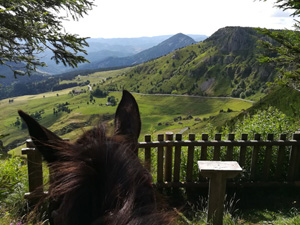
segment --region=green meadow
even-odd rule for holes
[[[79,88],[86,90],[86,93],[75,95],[71,94],[72,89],[66,89],[61,91],[45,93],[37,95],[31,95],[14,98],[14,102],[10,104],[8,99],[1,100],[0,103],[1,112],[0,117],[0,134],[10,134],[3,139],[4,146],[9,145],[13,148],[25,141],[28,136],[27,130],[13,125],[17,120],[18,117],[17,110],[21,109],[29,114],[35,113],[43,110],[42,117],[39,122],[50,130],[55,132],[62,137],[73,140],[85,130],[102,122],[107,123],[109,128],[113,125],[114,114],[116,110],[116,106],[106,106],[107,98],[94,98],[95,102],[90,102],[90,94],[87,86]],[[220,125],[225,121],[235,116],[252,105],[252,103],[241,99],[219,98],[212,98],[185,96],[157,95],[149,95],[133,93],[138,103],[140,109],[142,121],[142,135],[163,133],[168,131],[179,132],[188,126],[190,128],[184,133],[197,132],[201,132],[200,129],[209,123],[216,125]],[[72,110],[70,113],[62,112],[54,114],[52,110],[60,104],[64,104],[68,101],[68,107]],[[110,92],[109,95],[115,97],[119,103],[122,93],[120,92]],[[233,112],[226,112],[229,108]],[[141,135],[140,140],[144,140]],[[224,113],[220,113],[223,109]],[[17,151],[19,152],[20,146]]]

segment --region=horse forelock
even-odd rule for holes
[[[135,216],[146,214],[155,210],[155,203],[153,190],[151,184],[152,180],[151,176],[142,165],[132,149],[136,147],[136,143],[126,136],[120,136],[106,137],[103,127],[99,127],[87,132],[73,144],[64,144],[58,148],[59,155],[62,160],[52,163],[51,167],[54,172],[54,178],[50,188],[50,197],[61,201],[58,208],[55,212],[57,221],[68,221],[68,218],[72,218],[69,223],[81,224],[77,216],[85,214],[82,218],[88,225],[88,220],[93,221],[101,221],[104,223],[112,218],[121,218],[120,221],[126,221]]]

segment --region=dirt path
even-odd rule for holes
[[[191,129],[189,127],[185,127],[184,129],[177,133],[181,134],[188,130],[189,129]]]

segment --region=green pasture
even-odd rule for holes
[[[64,80],[59,83],[61,84],[70,83],[74,82],[81,83],[88,81],[93,85],[94,84],[98,85],[97,84],[101,83],[107,79],[120,76],[132,69],[131,67],[126,67],[128,68],[125,68],[117,70],[105,71],[97,72],[87,75],[82,76],[80,75],[76,76],[73,80]]]
[[[71,94],[72,89],[66,89],[61,91],[45,93],[37,95],[31,95],[14,98],[14,103],[9,103],[8,99],[1,100],[0,103],[1,112],[0,117],[0,134],[11,134],[3,139],[5,146],[11,143],[18,145],[26,140],[28,136],[27,130],[13,126],[18,117],[17,110],[20,109],[30,114],[39,111],[44,110],[40,123],[49,129],[59,134],[64,138],[74,139],[83,132],[83,130],[93,126],[100,122],[112,122],[116,110],[116,106],[106,106],[107,98],[94,98],[95,102],[90,102],[90,94],[87,86],[81,88],[87,92],[77,95]],[[210,122],[218,124],[230,118],[253,105],[252,103],[240,99],[195,97],[187,96],[151,95],[138,94],[134,93],[140,109],[142,121],[142,135],[163,133],[167,131],[179,132],[186,127],[196,130],[200,127]],[[61,112],[56,115],[53,114],[53,110],[58,104],[69,102],[68,107],[72,110],[71,113]],[[110,92],[119,102],[122,94],[121,92]],[[220,113],[220,110],[227,111],[229,107],[234,112],[228,113]],[[181,120],[174,122],[175,117],[181,117]],[[191,115],[193,119],[184,119]],[[198,117],[201,121],[194,121]]]

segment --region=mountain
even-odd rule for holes
[[[13,72],[9,67],[4,65],[0,65],[0,75],[2,75],[6,77],[4,78],[0,78],[0,90],[2,86],[8,86],[14,83],[18,83],[35,82],[43,80],[46,77],[42,74],[37,72],[33,72],[31,76],[24,75],[26,76],[17,75],[17,78],[14,77],[14,73]],[[10,65],[14,68],[18,68],[19,70],[23,70],[25,66],[25,65],[21,63],[15,64],[17,63],[10,63]],[[2,95],[0,98],[1,99]]]
[[[81,55],[91,62],[107,59],[105,58],[110,57],[124,57],[129,56],[135,54],[135,52],[133,49],[129,50],[128,47],[123,47],[124,51],[119,51],[109,50],[105,49],[97,51],[91,51],[87,54],[89,55],[79,54]],[[70,67],[66,67],[62,64],[56,64],[55,61],[51,60],[52,53],[49,52],[51,51],[47,51],[47,53],[43,58],[47,65],[47,67],[39,68],[39,70],[52,75],[56,75],[80,69],[84,69],[84,67],[82,66],[89,65],[89,63],[81,64],[77,65],[79,67],[74,69]],[[93,69],[95,69],[94,68],[87,66],[88,68]],[[123,48],[118,48],[121,49]]]
[[[258,98],[267,87],[266,83],[272,81],[277,73],[274,67],[267,65],[262,65],[258,62],[257,57],[261,50],[257,46],[257,41],[262,39],[266,40],[266,37],[258,33],[256,29],[245,27],[226,27],[220,29],[211,36],[202,42],[179,49],[169,54],[158,59],[141,64],[132,68],[132,70],[123,75],[116,78],[105,84],[108,90],[120,90],[124,88],[132,91],[146,93],[165,93],[198,95],[209,96],[218,96],[239,97],[243,98],[252,96]]]
[[[131,58],[135,59],[134,60],[133,64],[139,64],[148,60],[160,57],[173,51],[193,44],[197,42],[188,36],[181,33],[180,33],[173,36],[159,44],[149,49],[143,51],[131,57]]]
[[[110,57],[115,58],[120,58],[134,55],[140,52],[153,47],[173,36],[174,35],[163,35],[159,36],[148,37],[130,38],[113,38],[109,39],[101,38],[93,38],[87,39],[89,46],[84,48],[87,52],[87,55],[81,54],[87,58],[92,63],[100,61]],[[46,50],[46,51],[38,54],[38,57],[49,66],[40,68],[39,69],[40,72],[54,75],[72,71],[75,69],[69,67],[65,67],[62,63],[57,64],[50,58],[54,55],[50,50]],[[204,40],[208,36],[202,35],[191,35],[197,42]],[[9,72],[9,68],[8,70],[3,67],[0,67],[0,76],[2,72],[8,74]],[[80,64],[79,66],[88,65],[88,63],[84,64]],[[86,66],[93,69],[96,69],[91,66]]]
[[[80,55],[84,56],[88,61],[92,62],[105,59],[108,57],[124,57],[133,55],[139,52],[140,46],[128,46],[120,44],[113,45],[92,39],[88,40],[89,47],[83,48],[87,51],[87,55],[81,53]],[[38,68],[40,71],[54,75],[63,73],[68,72],[74,70],[74,69],[70,67],[66,67],[61,63],[57,65],[55,61],[51,60],[53,53],[48,49],[44,52],[39,54],[39,56],[47,65],[47,67]],[[79,64],[79,67],[83,65],[88,65],[89,63]],[[79,68],[75,68],[75,70],[77,69]]]
[[[134,46],[137,51],[139,52],[152,47],[164,41],[173,36],[174,35],[163,35],[159,36],[148,37],[128,38],[114,38],[110,39],[98,38],[92,38],[88,40],[88,42],[91,46],[92,43],[96,45],[97,44],[105,44],[111,46]],[[205,35],[198,35],[188,34],[189,37],[193,38],[196,42],[202,41],[208,37]]]
[[[164,41],[173,35],[163,35],[161,36],[148,37],[130,38],[114,38],[110,39],[98,38],[91,38],[87,40],[89,47],[85,47],[86,52],[87,50],[87,55],[83,55],[92,63],[100,61],[110,57],[117,58],[125,57],[134,55],[142,51],[150,48]],[[47,50],[44,52],[39,54],[43,61],[45,61],[48,67],[38,68],[43,72],[51,74],[58,74],[74,70],[70,67],[66,67],[62,64],[57,64],[51,59],[52,55],[53,55],[51,51]],[[202,35],[192,35],[198,42],[203,40],[208,36]],[[95,69],[95,67],[91,66],[87,63],[78,65],[81,67],[87,65],[86,67],[90,69]]]
[[[106,59],[91,63],[87,65],[82,66],[81,68],[88,69],[100,68],[113,67],[126,66],[130,66],[138,64],[160,57],[169,53],[177,49],[185,47],[192,44],[197,43],[193,39],[188,36],[181,33],[180,33],[171,37],[157,45],[149,49],[143,51],[132,56],[125,57],[119,58],[114,57],[110,57]]]

